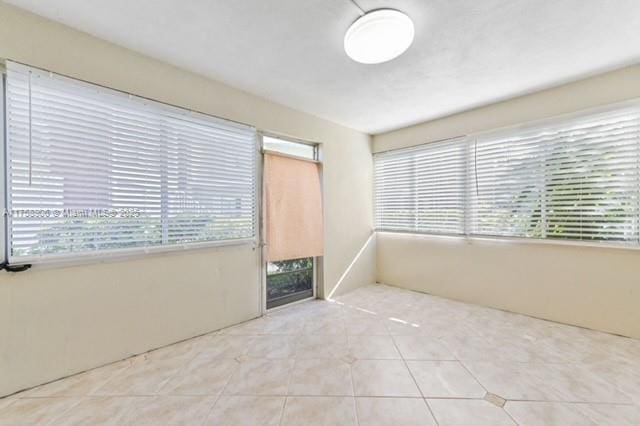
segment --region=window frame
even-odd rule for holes
[[[253,132],[253,147],[254,157],[253,172],[254,195],[253,236],[244,238],[220,240],[198,241],[127,248],[55,254],[50,254],[40,257],[27,257],[22,261],[18,258],[13,259],[12,265],[26,264],[39,267],[71,266],[142,258],[151,255],[159,255],[179,252],[237,246],[251,246],[254,250],[259,244],[259,220],[261,212],[260,195],[261,170],[260,163],[260,138],[258,129],[251,125],[223,118],[160,101],[132,94],[95,83],[63,75],[13,61],[18,66],[27,68],[75,84],[88,84],[99,93],[105,93],[116,98],[130,101],[143,106],[149,105],[185,117],[199,116],[207,120],[250,128]],[[8,193],[7,156],[8,145],[6,99],[6,69],[3,62],[0,62],[0,129],[2,140],[2,148],[0,156],[0,172],[3,180],[0,191],[0,206],[3,211],[0,254],[5,261],[9,260],[10,240],[10,219],[6,209]]]
[[[600,241],[558,238],[546,238],[515,236],[487,235],[472,232],[469,193],[473,184],[473,176],[469,176],[465,193],[465,234],[439,233],[412,231],[398,231],[379,229],[374,230],[384,234],[408,234],[416,237],[435,238],[442,238],[446,240],[463,240],[468,244],[483,243],[538,244],[547,245],[632,250],[640,250],[640,229],[638,231],[638,239],[627,241]],[[494,128],[432,141],[425,143],[374,153],[374,156],[386,152],[395,151],[447,141],[453,141],[457,139],[464,139],[467,146],[467,151],[472,152],[475,139],[501,135],[508,135],[518,132],[524,132],[533,130],[543,126],[555,127],[579,119],[585,116],[601,114],[627,108],[640,108],[640,98],[631,99],[579,110],[511,125]],[[473,160],[468,155],[467,174],[473,175]],[[640,228],[640,214],[637,219],[637,226]],[[638,197],[638,211],[640,212],[640,197]],[[640,150],[640,131],[637,138]],[[640,173],[640,161],[636,166]],[[374,214],[375,212],[375,198],[374,200]]]
[[[7,199],[6,200],[7,192],[6,166],[7,144],[7,133],[5,124],[7,119],[6,115],[5,104],[6,92],[5,87],[6,73],[4,68],[4,64],[0,63],[0,137],[2,142],[2,146],[0,150],[0,175],[2,179],[0,186],[0,209],[2,212],[2,218],[0,224],[0,260],[1,263],[7,261],[8,238],[8,216],[6,207]]]
[[[466,213],[467,209],[468,153],[468,141],[463,137],[454,137],[447,139],[439,140],[425,144],[382,152],[376,154],[385,155],[406,152],[410,157],[407,158],[400,158],[400,162],[407,162],[406,168],[411,170],[414,178],[411,182],[412,188],[408,192],[412,194],[413,199],[415,205],[417,201],[418,193],[423,189],[416,183],[415,176],[416,173],[423,173],[425,169],[420,169],[416,168],[416,157],[411,157],[411,155],[416,153],[420,155],[421,148],[427,149],[431,144],[437,149],[439,144],[441,150],[444,149],[453,152],[459,151],[457,156],[452,155],[445,160],[448,168],[440,170],[445,174],[445,179],[449,179],[447,175],[458,162],[463,172],[460,179],[452,179],[453,181],[460,180],[460,186],[459,190],[462,195],[459,204],[462,211],[462,216],[458,225],[461,232],[439,231],[423,231],[388,227],[376,228],[376,231],[385,232],[458,236],[465,235],[467,231],[467,221]],[[374,155],[373,195],[374,217],[374,224],[377,225],[379,217],[377,217],[378,211],[376,203],[379,191],[376,184],[375,169],[377,162]],[[419,212],[417,209],[412,212],[414,225],[420,221],[419,216]],[[448,181],[447,188],[451,187],[452,182]],[[455,191],[450,189],[447,193]],[[391,172],[395,174],[397,170]],[[390,191],[382,191],[387,193]]]
[[[317,273],[316,269],[317,257],[301,258],[303,259],[311,259],[311,268],[306,268],[311,270],[311,296],[300,298],[296,298],[297,292],[291,295],[278,297],[270,302],[277,302],[273,306],[269,307],[268,288],[268,283],[269,277],[276,275],[290,275],[298,273],[306,269],[298,269],[289,271],[271,273],[268,271],[269,263],[273,262],[265,262],[265,279],[267,284],[265,290],[267,294],[265,302],[266,303],[265,310],[269,311],[295,303],[312,299],[316,297],[316,279]],[[288,259],[287,261],[299,260],[297,259]]]
[[[277,155],[288,156],[294,158],[298,158],[309,161],[314,161],[320,163],[322,162],[320,158],[320,143],[287,136],[280,135],[276,133],[258,130],[259,144],[259,149],[261,154],[271,152],[279,154]],[[276,139],[285,142],[296,144],[306,145],[313,148],[313,158],[305,157],[279,151],[270,150],[264,147],[264,138]]]

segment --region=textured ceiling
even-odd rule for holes
[[[390,62],[377,65],[357,64],[345,56],[342,45],[344,32],[360,13],[351,0],[10,0],[9,3],[131,49],[286,105],[368,133],[379,133],[548,87],[640,61],[640,0],[356,0],[366,10],[390,6],[408,13],[415,22],[416,40],[405,54]]]

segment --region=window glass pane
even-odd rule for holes
[[[620,108],[606,113],[589,114],[573,119],[498,132],[478,139],[475,148],[474,165],[477,186],[470,191],[472,224],[472,232],[481,235],[497,235],[593,241],[638,242],[640,142],[640,113],[637,108]]]
[[[384,230],[449,234],[462,234],[464,230],[464,199],[466,179],[465,160],[465,142],[459,139],[375,155],[374,162],[375,219],[377,229]]]
[[[603,112],[588,113],[471,136],[461,140],[436,143],[378,154],[374,158],[374,177],[376,226],[377,230],[430,233],[453,233],[477,235],[613,242],[638,245],[640,238],[640,108],[636,103],[613,107]]]
[[[538,237],[542,235],[543,227],[541,220],[541,197],[544,190],[544,142],[536,138],[520,137],[513,135],[506,135],[502,137],[475,140],[470,146],[472,162],[471,167],[474,180],[474,184],[470,191],[472,226],[472,233],[483,235],[530,237]]]
[[[314,273],[313,262],[313,258],[305,258],[281,261],[267,263],[267,307],[268,309],[298,300],[301,300],[313,296],[313,279]]]
[[[54,75],[21,65],[9,63],[7,83],[7,135],[8,199],[10,239],[10,259],[22,262],[35,262],[46,258],[197,242],[252,238],[254,234],[255,200],[255,129],[130,96],[86,83]]]
[[[168,146],[166,187],[167,209],[167,243],[178,243],[248,238],[253,237],[255,176],[255,147],[252,133],[246,141],[237,140],[238,135],[234,133],[222,133],[220,128],[210,126],[206,119],[186,120],[171,118],[167,125],[167,138]]]
[[[298,142],[289,141],[267,136],[263,136],[263,148],[267,150],[309,159],[315,159],[316,146]]]

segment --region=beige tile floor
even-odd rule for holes
[[[291,306],[246,323],[160,349],[11,396],[0,400],[0,425],[44,424],[51,425],[159,425],[442,425],[640,425],[640,341],[535,319],[381,285],[370,285],[345,295],[333,302],[315,301]]]

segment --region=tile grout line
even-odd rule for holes
[[[237,372],[239,366],[238,366],[235,371],[232,372],[227,379],[223,387],[217,395],[214,402],[209,409],[206,416],[204,418],[202,425],[204,425],[218,403],[221,397],[223,397],[225,391],[232,378]],[[237,361],[239,365],[242,362]],[[249,350],[247,346],[247,353],[248,351]]]
[[[92,394],[105,385],[119,374],[129,369],[132,365],[131,364],[114,373],[103,381],[97,386],[90,390],[88,394],[76,396],[45,396],[28,398],[30,397],[21,398],[17,397],[14,402],[8,405],[12,405],[17,401],[21,399],[24,400],[41,398],[44,399],[58,398],[65,399],[77,398],[76,402],[49,420],[46,425],[52,424],[59,419],[85,401],[92,397]],[[53,383],[64,380],[70,377],[78,376],[82,374],[102,368],[106,368],[124,360],[120,361],[116,361],[110,364],[88,370],[60,379],[32,388],[33,389]],[[126,359],[133,359],[135,356]]]
[[[219,393],[219,394],[215,396],[215,398],[213,402],[203,417],[203,420],[200,426],[204,426],[206,423],[213,410],[217,404],[222,394],[222,392]]]
[[[489,392],[485,386],[471,371],[465,364],[462,360],[460,360],[456,354],[451,350],[452,355],[455,357],[457,361],[469,374],[485,391],[485,397]],[[501,398],[505,400],[505,404],[501,407],[499,407],[514,423],[514,425],[520,425],[511,415],[505,408],[506,404],[509,400],[506,398],[501,397],[503,396],[497,395]]]
[[[284,416],[287,404],[289,397],[287,396],[285,396],[282,406],[279,420],[278,425],[281,426],[284,420]]]
[[[503,407],[501,407],[503,411],[514,423],[514,425],[520,425],[520,423],[504,408],[506,405],[506,401],[505,404]]]
[[[395,347],[398,352],[405,367],[409,373],[425,404],[430,414],[437,426],[440,425],[436,417],[416,379],[408,365],[408,364],[402,353],[398,347],[393,335],[391,335],[391,339]],[[387,327],[387,324],[384,325]]]
[[[60,419],[66,414],[76,407],[82,402],[86,399],[83,395],[82,397],[79,397],[75,404],[71,404],[67,409],[63,410],[62,411],[59,415],[55,416],[45,423],[47,426],[52,424],[59,419]]]
[[[360,424],[358,409],[358,406],[356,398],[355,386],[354,381],[352,369],[352,363],[349,363],[349,370],[350,380],[352,391],[352,397],[354,405],[354,409],[356,418],[356,424],[359,426]]]
[[[621,391],[626,396],[630,398],[632,402],[618,402],[596,401],[577,400],[555,399],[551,399],[547,400],[543,399],[521,399],[505,398],[499,395],[498,396],[505,400],[505,406],[507,401],[530,402],[564,403],[581,404],[579,403],[590,404],[621,405],[628,406],[632,406],[636,405],[633,401],[630,395],[625,392]],[[504,361],[513,364],[532,364],[545,366],[546,365],[551,365],[555,366],[559,365],[578,366],[583,366],[587,364],[568,362],[562,363],[558,363],[539,361],[534,362],[514,361]],[[489,393],[484,385],[480,381],[471,371],[466,365],[465,362],[489,362],[487,361],[465,361],[458,359],[457,360],[474,379]],[[596,374],[596,377],[602,382],[607,383],[600,375]]]
[[[193,356],[185,356],[185,362],[172,374],[161,384],[160,384],[155,392],[154,396],[158,396],[164,387],[168,385],[168,383],[176,377],[180,373],[187,368],[189,364],[195,360],[199,356],[200,356],[203,350],[195,350]],[[175,358],[180,358],[179,356]],[[160,361],[165,361],[161,359]]]

